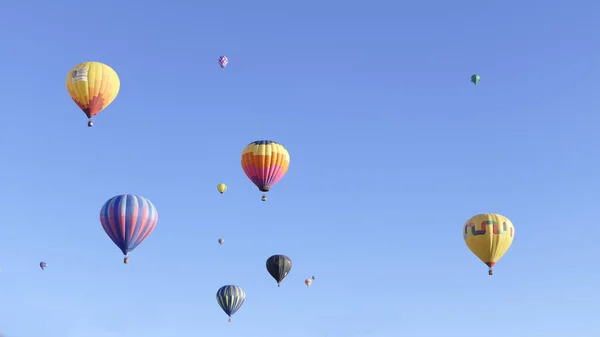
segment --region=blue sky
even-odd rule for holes
[[[595,223],[598,206],[598,88],[600,49],[597,45],[599,4],[591,1],[385,1],[353,2],[209,1],[50,2],[38,0],[0,4],[1,113],[0,264],[0,331],[8,337],[155,337],[168,335],[380,337],[389,336],[586,337],[600,334],[596,323],[599,299],[596,239],[600,233]],[[124,265],[119,251],[100,228],[99,211],[106,199],[121,193],[137,193],[151,199],[161,215],[156,231],[132,253],[130,265]],[[118,72],[123,87],[114,103],[97,117],[93,129],[65,91],[65,77],[72,65],[91,60],[107,63]],[[508,216],[516,226],[515,242],[489,278],[486,267],[463,245],[461,227],[472,214],[493,211]],[[265,203],[240,168],[239,157],[247,142],[267,138],[284,144],[291,154],[291,168]],[[230,324],[214,299],[218,287],[233,283],[246,289],[247,300]],[[280,252],[292,258],[293,269],[279,289],[264,268],[265,259]],[[228,55],[230,62],[225,72],[216,64],[219,55]],[[222,197],[214,187],[223,180],[230,188]],[[478,87],[468,82],[473,72],[482,75]],[[313,274],[318,278],[308,290],[302,281]],[[49,268],[42,273],[37,263],[47,260]]]

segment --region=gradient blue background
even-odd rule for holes
[[[599,335],[598,248],[598,95],[599,62],[597,1],[298,1],[158,1],[37,1],[1,3],[0,8],[1,123],[0,248],[0,331],[8,337],[303,336],[386,337],[390,336],[583,337]],[[106,199],[120,193],[136,193],[153,200],[161,216],[155,232],[131,254],[131,264],[123,265],[121,254],[101,229],[98,212]],[[88,59],[107,63],[119,73],[123,85],[116,101],[96,118],[95,127],[87,129],[85,116],[69,98],[64,83],[69,68]],[[492,276],[464,245],[461,227],[472,214],[495,211],[509,217],[516,225],[516,240]],[[239,156],[247,142],[268,138],[285,144],[291,154],[291,168],[265,204],[240,168]],[[247,290],[247,302],[230,323],[215,301],[216,289],[225,284],[236,284]],[[293,270],[278,289],[264,268],[265,259],[280,252],[292,258]],[[227,55],[231,63],[223,72],[216,62],[219,55]],[[230,188],[222,197],[214,187],[223,180]],[[478,87],[468,82],[472,72],[482,75]],[[314,274],[318,279],[306,290],[303,279]],[[37,264],[47,260],[49,268],[42,273]]]

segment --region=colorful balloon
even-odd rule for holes
[[[250,143],[243,151],[241,158],[241,164],[244,171],[248,177],[258,188],[262,192],[267,192],[285,175],[288,170],[290,162],[290,156],[287,150],[281,144],[268,140],[261,140]],[[263,195],[261,200],[266,201],[266,194]]]
[[[224,193],[227,189],[227,185],[223,183],[221,183],[217,185],[217,189],[220,194],[224,194]]]
[[[89,119],[88,124],[89,128],[93,126],[92,118],[112,103],[117,96],[120,89],[120,81],[116,72],[110,66],[97,62],[84,62],[73,67],[67,76],[66,81],[67,90],[73,100],[86,115]]]
[[[45,270],[47,266],[47,263],[42,261],[42,262],[39,263],[40,268],[43,270]]]
[[[471,77],[471,82],[476,85],[478,84],[480,80],[480,76],[476,74],[473,74]]]
[[[493,268],[510,247],[514,238],[514,226],[508,218],[498,214],[479,214],[469,219],[465,224],[463,230],[463,234],[465,242],[469,249],[483,262],[489,267],[489,275],[493,275]]]
[[[150,235],[156,226],[158,219],[158,213],[155,207],[151,201],[141,196],[130,194],[116,196],[110,199],[105,203],[100,212],[100,220],[103,228],[106,233],[124,255],[124,263],[129,263],[128,253],[132,251]]]
[[[277,282],[278,287],[279,287],[283,279],[288,275],[291,270],[292,266],[292,262],[287,256],[283,255],[273,255],[267,259],[266,263],[266,267],[269,273]]]
[[[224,242],[224,239],[220,238],[218,241],[221,246]]]
[[[223,69],[227,66],[228,62],[228,58],[225,56],[221,56],[218,58],[218,62],[222,69]]]
[[[308,288],[312,283],[312,279],[305,279],[305,283]]]
[[[246,297],[246,294],[242,288],[234,285],[225,285],[218,290],[216,295],[216,299],[218,303],[222,309],[229,317],[229,322],[231,322],[231,316],[237,312],[240,309],[244,302]]]

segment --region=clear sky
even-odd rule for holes
[[[181,336],[342,337],[437,336],[535,337],[600,336],[597,320],[600,309],[597,217],[599,204],[598,103],[600,4],[593,1],[297,1],[33,1],[4,1],[0,6],[1,173],[0,178],[0,331],[8,337],[148,337]],[[133,252],[128,266],[100,226],[99,210],[107,199],[122,192],[139,194],[153,201],[161,217],[154,233]],[[102,61],[117,70],[123,86],[115,102],[97,116],[93,129],[66,92],[65,79],[70,67],[84,61]],[[510,218],[517,228],[514,244],[489,278],[486,267],[466,248],[460,232],[467,218],[482,212],[498,212]],[[292,156],[290,169],[265,202],[240,167],[240,153],[249,142],[266,138],[284,144]],[[247,301],[229,323],[215,300],[216,289],[225,284],[240,285],[247,293]],[[279,289],[264,267],[266,258],[279,252],[292,258],[293,269]],[[219,55],[228,55],[230,64],[223,72],[216,63]],[[230,186],[222,197],[214,188],[221,180]],[[468,81],[474,72],[482,76],[478,87]],[[313,275],[318,277],[308,290],[302,280]],[[46,272],[37,267],[41,260],[49,262]]]

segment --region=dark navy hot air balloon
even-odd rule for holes
[[[43,270],[45,270],[47,266],[47,263],[42,261],[42,262],[39,263],[40,268]]]
[[[277,282],[278,287],[279,287],[283,279],[288,275],[291,270],[292,264],[291,260],[287,256],[283,255],[273,255],[267,259],[266,263],[266,267],[269,273]]]
[[[237,312],[241,307],[245,301],[246,295],[244,291],[241,287],[233,285],[225,285],[218,290],[216,295],[216,299],[218,303],[222,309],[229,317],[229,322],[231,322],[231,316]]]
[[[128,263],[128,253],[132,251],[150,235],[154,229],[158,221],[158,214],[156,209],[150,200],[140,196],[131,194],[126,194],[113,197],[106,202],[102,208],[100,214],[100,220],[103,228],[106,233],[124,255],[124,263]]]

